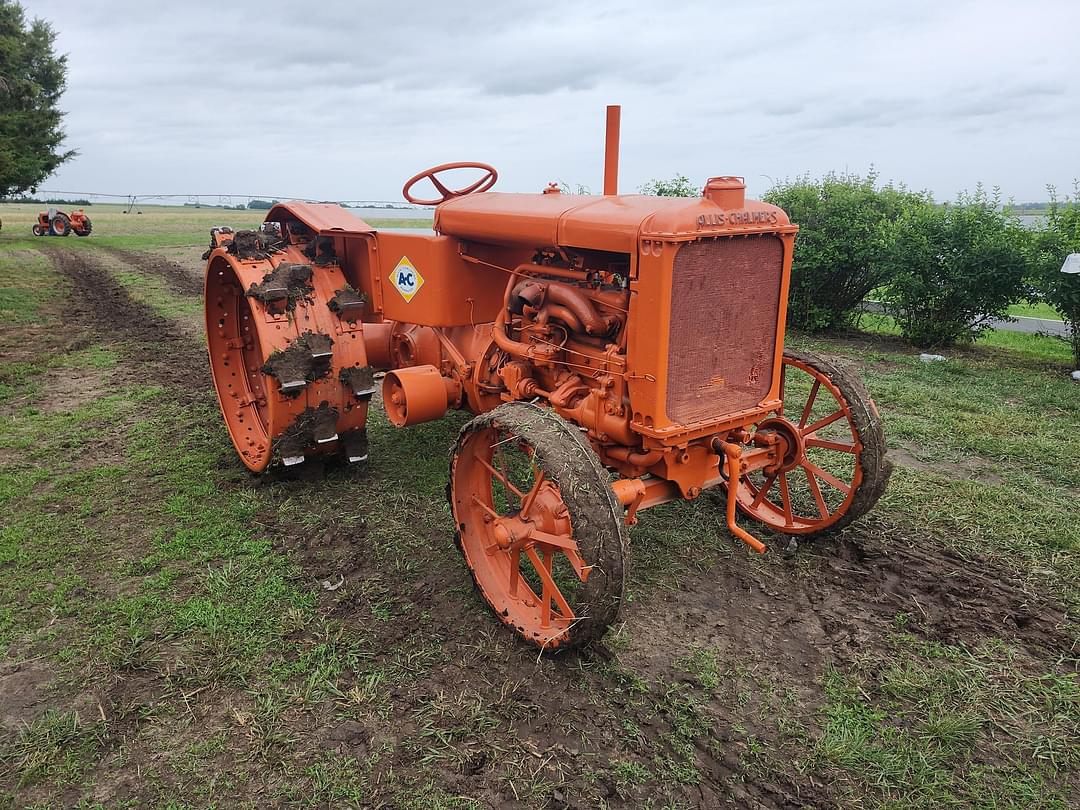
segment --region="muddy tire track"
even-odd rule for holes
[[[152,253],[134,251],[113,247],[100,247],[106,252],[114,256],[126,264],[136,268],[145,275],[161,277],[175,291],[184,295],[199,297],[203,295],[203,278],[177,262]]]
[[[978,555],[966,556],[933,537],[884,538],[872,521],[855,525],[838,537],[804,545],[791,565],[751,567],[737,554],[718,562],[713,571],[685,580],[675,594],[655,594],[637,605],[628,618],[637,625],[631,645],[656,667],[667,667],[673,640],[678,646],[712,645],[737,659],[747,651],[770,670],[811,685],[829,666],[845,666],[869,652],[882,657],[891,656],[888,639],[897,629],[897,615],[906,615],[904,630],[935,642],[973,646],[985,639],[1002,638],[1032,662],[1052,661],[1062,656],[1075,659],[1079,647],[1069,628],[1074,619],[1062,603],[1040,592],[1015,571]]]
[[[45,251],[57,271],[66,279],[70,288],[61,306],[64,325],[76,328],[81,334],[76,343],[85,346],[100,338],[113,339],[129,344],[135,362],[127,366],[134,381],[159,383],[171,389],[182,403],[203,399],[211,384],[205,349],[169,319],[159,314],[151,307],[134,299],[110,274],[99,259],[84,253],[76,253],[53,248]]]

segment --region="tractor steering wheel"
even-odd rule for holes
[[[418,205],[437,205],[454,198],[487,191],[494,185],[498,177],[497,171],[491,165],[475,162],[453,162],[439,165],[426,170],[416,175],[407,181],[402,191],[404,198],[411,203]],[[462,168],[472,168],[479,169],[485,172],[481,178],[467,187],[454,190],[449,189],[435,176],[441,172]],[[435,188],[442,196],[438,199],[431,200],[419,199],[411,195],[410,189],[423,179],[430,179]]]

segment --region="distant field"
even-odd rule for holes
[[[772,552],[753,556],[729,532],[715,495],[647,510],[632,531],[628,591],[621,618],[602,643],[582,652],[545,656],[515,641],[476,594],[457,548],[444,493],[449,453],[465,414],[398,431],[373,407],[367,464],[256,478],[243,470],[227,437],[209,377],[202,314],[202,254],[211,225],[255,226],[260,212],[149,207],[128,216],[117,206],[93,206],[90,239],[30,237],[35,206],[1,206],[0,253],[0,808],[398,808],[402,810],[748,808],[953,808],[1071,810],[1080,806],[1080,522],[1080,388],[1067,377],[1072,355],[1064,341],[996,330],[940,363],[924,364],[884,316],[865,315],[862,332],[825,338],[790,335],[789,346],[817,351],[859,370],[881,413],[896,469],[880,503],[866,518],[829,537],[795,544],[764,531]]]
[[[201,246],[208,242],[210,227],[225,225],[235,228],[253,228],[263,221],[266,211],[174,206],[138,206],[130,213],[125,213],[127,205],[95,204],[84,209],[93,222],[93,233],[88,239],[106,246],[122,248],[151,248]],[[0,244],[13,240],[34,240],[31,230],[38,212],[46,206],[31,204],[0,204],[0,219],[4,223],[0,235]],[[389,218],[364,220],[371,225],[384,228],[417,228],[430,227],[432,221],[430,217],[413,219]],[[79,238],[73,236],[65,238],[67,243],[74,243]]]

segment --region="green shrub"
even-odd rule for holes
[[[670,179],[653,179],[640,187],[639,192],[644,195],[674,197],[697,197],[701,195],[701,188],[693,185],[687,176],[677,175]]]
[[[806,330],[817,332],[850,325],[857,316],[865,297],[888,280],[888,268],[881,260],[881,232],[883,224],[894,220],[907,210],[928,204],[928,196],[890,185],[878,188],[876,174],[872,172],[866,176],[830,174],[817,181],[806,176],[774,186],[764,197],[765,201],[781,207],[800,228],[796,242],[789,299],[788,323]]]
[[[1008,307],[1023,297],[1028,288],[1025,282],[1028,273],[1031,235],[1016,218],[999,210],[999,198],[989,196],[980,187],[973,195],[961,194],[956,203],[939,206],[924,205],[908,208],[896,221],[884,229],[882,258],[889,265],[891,277],[885,295],[886,311],[895,318],[904,336],[917,346],[934,349],[977,338],[993,318],[1007,318]]]
[[[1051,200],[1046,227],[1034,235],[1032,256],[1033,282],[1041,298],[1060,312],[1069,327],[1069,338],[1073,351],[1075,368],[1080,369],[1080,274],[1066,274],[1059,271],[1068,253],[1080,252],[1080,193],[1060,204],[1051,188]]]

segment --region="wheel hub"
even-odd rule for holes
[[[805,453],[805,440],[796,425],[781,417],[773,417],[760,423],[754,437],[754,443],[760,446],[770,444],[775,445],[777,461],[765,468],[768,473],[788,472],[797,467]]]

